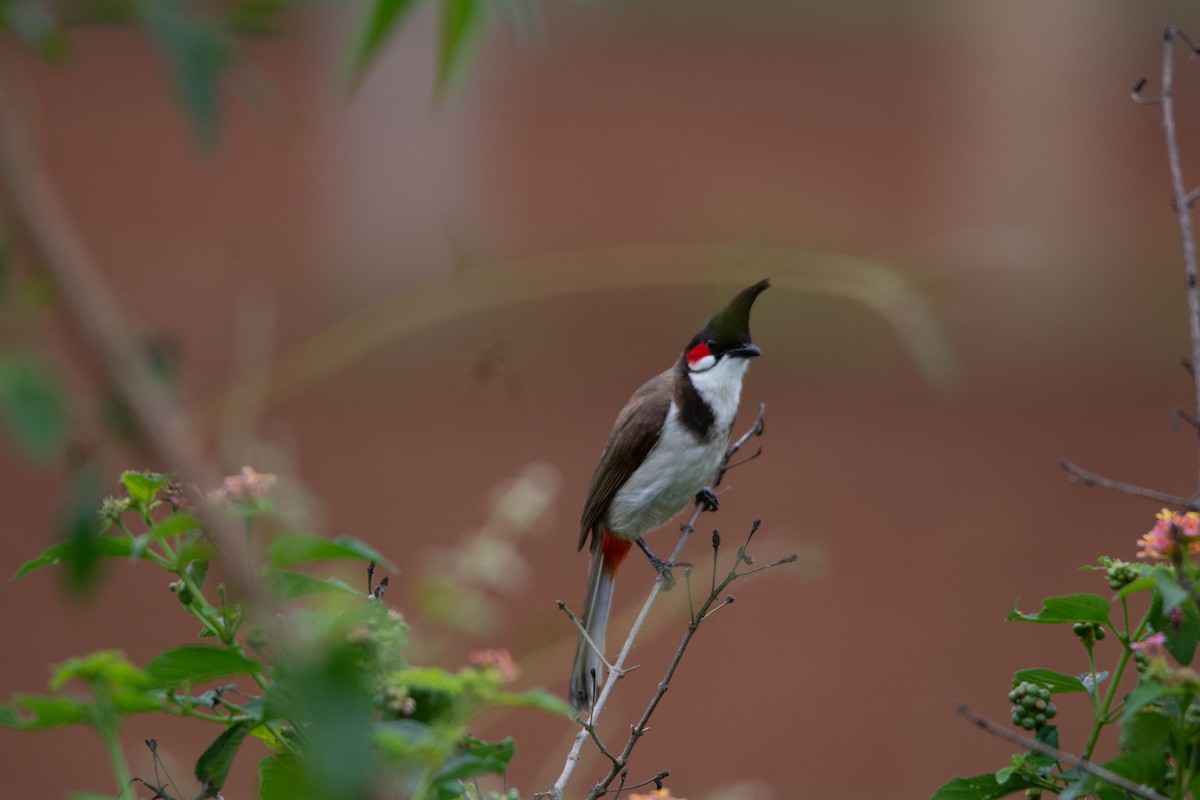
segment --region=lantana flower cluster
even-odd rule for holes
[[[1138,557],[1156,560],[1173,560],[1177,554],[1176,547],[1186,544],[1188,556],[1200,556],[1200,513],[1195,512],[1179,513],[1165,508],[1157,514],[1155,526],[1136,542],[1139,547]]]

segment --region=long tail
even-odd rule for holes
[[[604,532],[593,536],[590,551],[589,581],[585,598],[582,621],[590,639],[580,636],[570,683],[569,699],[572,709],[577,712],[591,709],[600,683],[603,679],[602,670],[603,659],[596,649],[604,650],[606,628],[610,612],[616,571],[631,547],[632,541]]]

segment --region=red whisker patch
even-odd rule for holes
[[[690,349],[685,356],[689,364],[694,364],[703,359],[712,355],[711,351],[707,343],[701,342]]]

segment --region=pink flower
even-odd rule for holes
[[[1176,523],[1187,537],[1195,537],[1200,535],[1200,515],[1196,512],[1189,512],[1184,515],[1178,515],[1178,520]]]
[[[209,502],[230,505],[249,503],[263,499],[274,485],[277,479],[274,474],[260,473],[248,466],[244,466],[238,474],[226,477],[220,487],[208,493]]]
[[[1174,555],[1178,528],[1184,521],[1182,516],[1165,508],[1157,514],[1155,526],[1136,542],[1139,548],[1138,557],[1158,560],[1171,559]]]
[[[492,648],[490,649],[472,651],[469,655],[469,660],[472,665],[479,667],[489,667],[495,669],[500,675],[504,682],[511,682],[519,676],[519,671],[509,652],[502,648]]]
[[[1130,645],[1133,650],[1141,652],[1148,657],[1157,657],[1165,655],[1165,649],[1166,637],[1163,632],[1157,632],[1139,642],[1135,642]]]

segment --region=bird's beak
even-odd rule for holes
[[[761,356],[762,352],[759,347],[751,343],[746,344],[733,350],[726,351],[725,355],[747,358]]]

